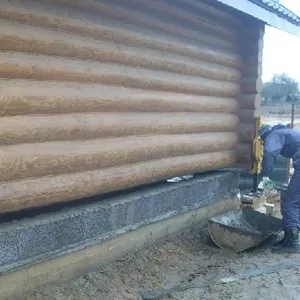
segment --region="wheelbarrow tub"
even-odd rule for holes
[[[271,237],[279,234],[282,230],[281,220],[277,218],[249,209],[242,209],[244,210],[233,211],[220,215],[209,220],[208,229],[209,227],[209,233],[214,243],[220,248],[237,252],[241,252],[256,247]]]

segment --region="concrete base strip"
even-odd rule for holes
[[[135,230],[105,241],[80,250],[74,251],[62,256],[50,258],[42,262],[19,269],[15,271],[4,274],[0,276],[0,291],[1,299],[8,299],[13,296],[13,299],[33,289],[46,284],[70,280],[91,271],[99,269],[103,265],[124,256],[129,253],[141,249],[154,243],[160,240],[168,238],[190,227],[204,225],[207,220],[212,217],[223,212],[232,210],[240,206],[237,197],[231,197],[215,203],[160,221],[143,226]]]
[[[95,199],[95,203],[69,208],[53,213],[47,213],[34,217],[7,223],[0,224],[0,274],[38,262],[84,248],[115,237],[148,224],[169,218],[173,216],[218,202],[225,198],[230,198],[236,191],[238,183],[238,175],[231,172],[215,172],[210,174],[198,176],[193,180],[183,182],[176,184],[163,184],[145,188],[141,188],[137,191],[109,198],[105,200]]]

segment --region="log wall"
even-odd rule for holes
[[[241,93],[238,98],[239,105],[240,131],[240,137],[239,135],[240,143],[238,149],[238,158],[239,166],[242,167],[247,168],[251,162],[252,141],[254,136],[254,125],[253,121],[256,116],[260,115],[261,93],[263,86],[262,77],[262,67],[264,35],[264,24],[251,20],[246,20],[241,33],[241,53],[243,60],[243,64],[241,71],[242,76],[240,81]]]
[[[0,4],[0,141],[0,213],[78,199],[149,183],[192,172],[201,172],[231,166],[237,162],[237,154],[248,159],[243,150],[249,142],[249,129],[253,123],[254,95],[258,92],[251,80],[256,64],[250,66],[240,48],[241,28],[245,27],[242,19],[229,13],[195,0],[170,1],[166,0],[114,0],[110,1],[76,0],[2,0]],[[239,135],[243,144],[238,147]],[[239,116],[243,124],[239,128]]]

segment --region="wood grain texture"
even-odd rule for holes
[[[71,7],[54,5],[50,2],[42,2],[34,0],[29,0],[25,2],[22,0],[2,0],[0,12],[0,17],[10,20],[17,21],[41,27],[46,27],[75,34],[80,36],[91,37],[98,40],[102,40],[115,43],[122,45],[127,45],[179,54],[179,55],[188,56],[232,67],[240,67],[242,64],[242,56],[235,51],[228,51],[211,46],[205,43],[195,42],[189,39],[175,36],[161,32],[156,32],[152,29],[144,28],[144,27],[117,21],[111,18],[99,17]]]
[[[22,27],[15,22],[0,19],[0,26],[1,30],[0,43],[2,51],[11,51],[40,54],[52,56],[60,56],[68,58],[73,58],[133,66],[138,67],[184,74],[193,76],[197,76],[221,80],[231,81],[235,82],[240,79],[240,72],[236,69],[231,68],[187,57],[160,51],[156,51],[145,48],[139,48],[100,41],[90,38],[76,36],[72,34],[51,30],[23,24]]]
[[[12,144],[70,140],[84,140],[100,138],[129,136],[133,135],[156,134],[178,134],[208,132],[237,132],[238,120],[237,116],[228,114],[175,113],[136,113],[87,113],[85,114],[74,114],[47,116],[25,116],[3,117],[0,124],[0,137],[1,145],[12,145]]]
[[[58,176],[51,176],[34,179],[28,179],[23,181],[6,183],[0,184],[1,193],[0,196],[0,211],[5,212],[14,211],[31,207],[43,206],[59,202],[69,201],[106,193],[117,190],[120,190],[135,186],[167,179],[169,177],[181,175],[188,173],[194,173],[217,169],[231,165],[236,162],[236,151],[224,151],[188,156],[183,156],[172,158],[168,158],[135,164],[106,169],[76,173]]]
[[[93,14],[106,15],[120,20],[134,23],[138,25],[144,25],[149,28],[156,28],[164,32],[182,37],[186,39],[192,40],[226,49],[233,50],[237,50],[237,44],[231,41],[227,38],[223,36],[222,37],[207,33],[202,27],[198,26],[196,30],[191,28],[187,29],[182,26],[177,22],[173,23],[157,18],[155,14],[152,14],[148,12],[144,13],[137,10],[137,3],[134,5],[129,7],[131,1],[117,3],[112,1],[106,1],[98,2],[91,0],[85,0],[84,2],[80,0],[42,0],[58,3],[66,4],[71,7],[75,7],[79,9]]]
[[[250,78],[242,78],[240,81],[241,89],[243,92],[244,93],[249,94],[253,94],[255,93],[260,94],[262,90],[263,86],[263,82],[261,77],[257,78],[258,77],[254,77]]]
[[[238,162],[242,162],[244,165],[242,168],[245,168],[245,165],[248,170],[249,169],[250,169],[251,160],[252,146],[250,143],[240,143],[237,148],[237,158]]]
[[[160,71],[155,71],[111,64],[100,63],[62,58],[16,53],[3,52],[1,55],[0,68],[0,77],[12,79],[28,79],[44,81],[55,81],[70,82],[87,83],[91,84],[98,83],[110,85],[117,85],[136,88],[172,92],[228,97],[235,97],[239,92],[239,84],[232,82],[220,81],[191,76]]]
[[[245,76],[253,77],[257,76],[261,77],[263,72],[263,69],[262,64],[244,64],[241,68],[241,73]]]
[[[46,82],[22,80],[2,80],[0,83],[0,116],[15,115],[38,114],[59,114],[89,112],[154,112],[191,112],[214,113],[221,113],[236,114],[238,107],[237,99],[229,98],[222,98],[206,96],[196,96],[192,95],[149,91],[143,90],[120,87],[99,85],[91,85],[71,83]]]
[[[254,125],[256,116],[260,115],[259,109],[260,105],[260,96],[263,86],[261,75],[262,75],[262,60],[264,28],[264,24],[250,19],[246,21],[241,31],[243,36],[241,40],[241,52],[243,59],[243,65],[241,69],[242,73],[242,77],[240,81],[241,91],[242,95],[238,99],[239,104],[241,109],[238,114],[240,118],[240,140],[243,144],[239,149],[251,149],[254,136]],[[249,158],[249,151],[244,151],[242,155],[239,151],[238,163],[248,163],[248,168],[250,168],[251,161]]]
[[[251,121],[251,123],[240,123],[239,128],[239,135],[240,141],[241,143],[245,143],[252,144],[252,143],[254,136],[254,125]]]
[[[247,144],[251,135],[251,111],[256,107],[250,94],[252,81],[244,95],[240,95],[242,85],[244,94],[245,79],[240,76],[245,69],[245,54],[239,52],[239,37],[243,23],[242,19],[196,0],[167,1],[125,0],[98,1],[86,0],[2,0],[0,4],[0,109],[0,212],[7,212],[78,199],[146,184],[189,173],[207,171],[234,165],[237,161],[237,156],[247,158],[244,148],[238,146],[238,138]],[[248,64],[252,64],[254,56],[250,53]],[[246,122],[239,126],[239,117]]]
[[[253,123],[253,121],[256,117],[260,115],[260,114],[259,110],[247,109],[239,109],[237,113],[238,116],[240,120],[240,122],[245,123]]]
[[[231,13],[219,8],[210,5],[204,2],[196,0],[181,0],[180,2],[191,6],[194,10],[194,11],[199,13],[200,15],[204,13],[204,14],[208,15],[214,19],[221,20],[227,24],[231,24],[237,26],[241,26],[243,25],[242,20],[241,18]]]
[[[176,22],[180,21],[180,25],[189,28],[195,28],[200,27],[204,31],[213,35],[218,36],[225,37],[229,40],[236,42],[239,35],[238,30],[228,26],[228,22],[223,22],[218,18],[211,16],[205,11],[195,11],[195,9],[186,5],[184,10],[180,4],[182,4],[178,1],[175,1],[171,4],[165,1],[157,0],[158,1],[129,0],[131,6],[139,4],[147,9],[151,9],[156,15],[162,15],[170,21],[170,16],[172,21]],[[121,0],[117,1],[115,0],[109,2],[113,4],[117,2],[118,3],[125,3]],[[180,7],[176,6],[179,5]]]
[[[0,147],[0,181],[9,181],[50,175],[57,175],[67,173],[73,173],[82,171],[100,169],[131,164],[170,157],[189,155],[235,149],[238,141],[237,134],[224,132],[212,134],[210,133],[183,135],[136,136],[130,137],[93,140],[89,140],[84,143],[80,141],[68,142],[59,142],[36,144],[27,144],[4,147]]]
[[[237,97],[239,105],[241,109],[250,109],[255,110],[260,107],[261,101],[261,99],[259,95],[257,94],[244,94],[242,93]]]

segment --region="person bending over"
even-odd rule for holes
[[[300,130],[292,129],[287,125],[278,124],[274,126],[266,125],[262,125],[259,131],[259,133],[264,145],[264,153],[262,167],[262,177],[268,177],[274,168],[276,158],[280,155],[293,160],[294,173],[287,188],[286,194],[281,203],[281,210],[284,233],[284,238],[274,246],[273,251],[278,252],[286,252],[290,253],[296,252],[300,252],[299,238],[300,220]]]

